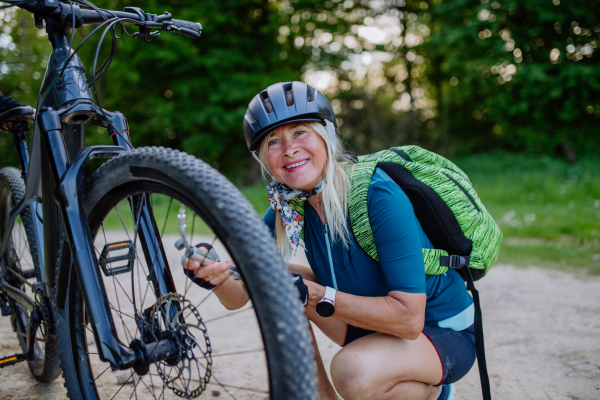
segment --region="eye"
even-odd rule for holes
[[[297,131],[294,133],[298,136],[300,136],[306,134],[306,131],[300,130],[298,131]]]
[[[271,139],[268,144],[269,146],[273,146],[277,144],[278,143],[278,139]]]

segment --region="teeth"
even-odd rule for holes
[[[306,160],[299,162],[285,167],[286,169],[290,169],[298,166],[303,165],[306,163],[307,163],[308,160]]]

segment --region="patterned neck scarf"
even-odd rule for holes
[[[281,217],[286,235],[292,248],[292,254],[295,256],[299,247],[306,248],[301,234],[304,224],[304,220],[294,208],[288,202],[297,196],[300,200],[305,201],[310,197],[321,192],[324,187],[324,181],[322,181],[314,188],[308,192],[304,192],[290,187],[281,183],[271,183],[267,188],[267,197],[270,203],[271,208],[280,212]]]

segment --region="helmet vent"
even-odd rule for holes
[[[285,93],[286,105],[289,107],[293,105],[294,103],[292,90],[286,90]]]
[[[318,113],[327,115],[331,117],[331,115],[330,110],[326,107],[320,104],[318,104]]]
[[[316,90],[312,87],[307,85],[307,102],[312,102],[315,100],[316,94]]]
[[[252,124],[257,121],[255,117],[250,110],[249,108],[246,113],[246,121],[247,119],[248,123]]]
[[[274,112],[273,106],[271,101],[270,98],[266,98],[265,100],[264,98],[264,104],[266,109],[269,114]]]

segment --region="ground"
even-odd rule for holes
[[[600,308],[600,278],[535,268],[517,268],[506,265],[497,265],[477,284],[482,300],[487,359],[493,398],[497,400],[529,399],[534,400],[587,400],[600,399]],[[0,370],[0,399],[27,399],[36,400],[65,399],[66,395],[61,378],[50,384],[39,384],[31,377],[26,364],[23,363]],[[457,384],[457,400],[481,399],[478,371],[476,365],[467,376]],[[0,350],[5,356],[19,351],[15,336],[10,328],[8,319],[4,318],[0,320]],[[318,341],[327,365],[339,347],[317,332]],[[227,394],[221,392],[218,398],[228,398]]]

